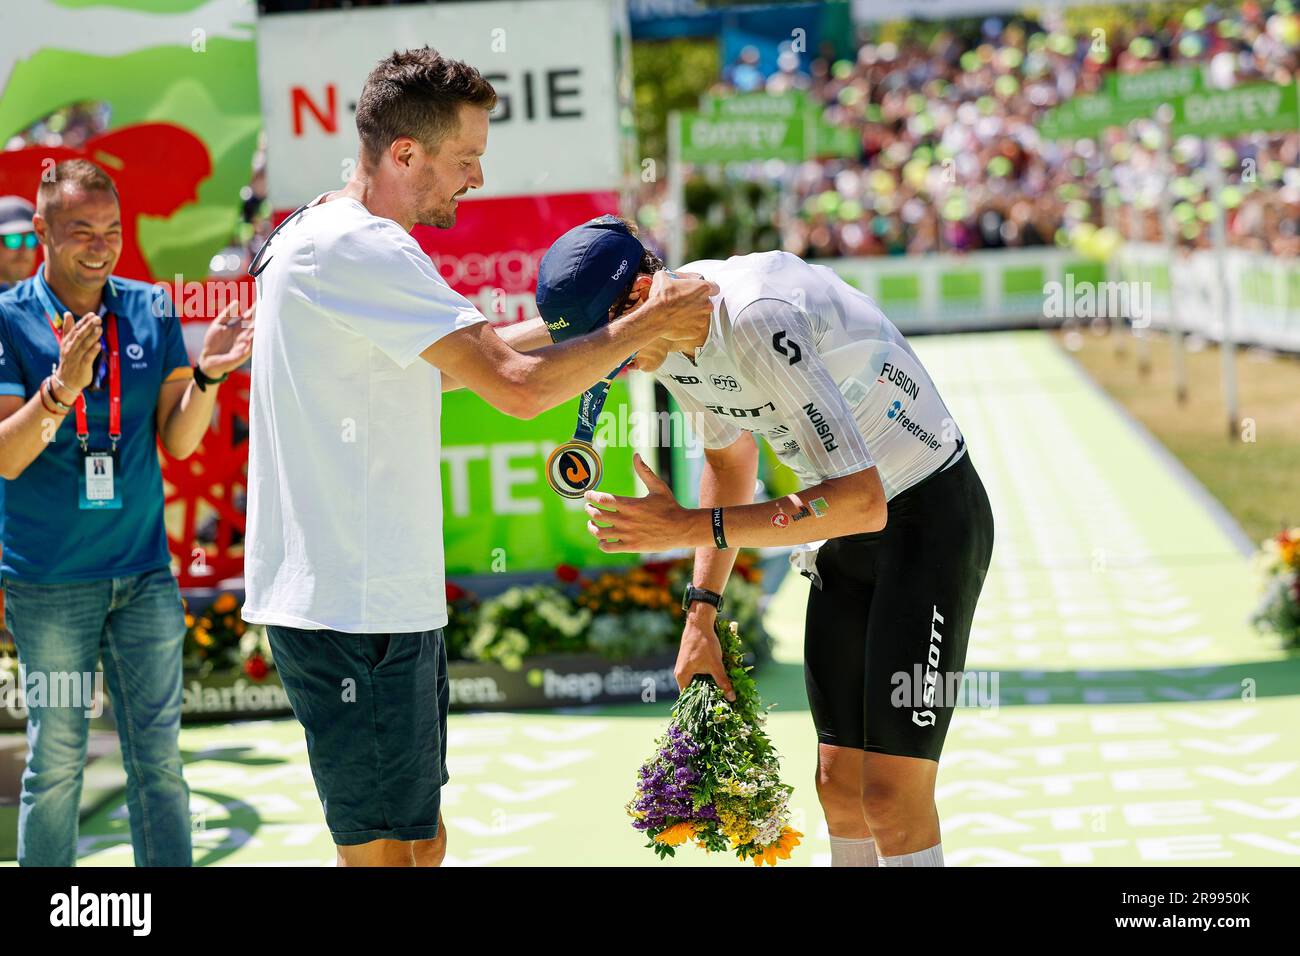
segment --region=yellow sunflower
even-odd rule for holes
[[[655,842],[671,846],[677,846],[694,837],[696,829],[695,824],[688,822],[682,822],[666,828],[654,837]]]

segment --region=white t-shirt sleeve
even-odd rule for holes
[[[788,422],[805,458],[824,480],[864,471],[875,464],[852,412],[814,346],[811,322],[806,314],[789,303],[772,299],[759,299],[744,308],[731,323],[736,344],[733,350],[740,372],[753,382],[763,382],[783,421]]]
[[[447,334],[486,319],[468,300],[450,287],[415,240],[395,223],[377,220],[339,236],[318,250],[316,285],[319,307],[359,334],[365,337],[402,368],[410,367],[424,350]]]

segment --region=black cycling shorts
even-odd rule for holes
[[[820,550],[815,564],[822,586],[812,588],[805,618],[805,678],[813,718],[820,743],[888,754],[938,760],[956,701],[947,691],[958,687],[966,657],[970,627],[992,553],[994,526],[988,497],[968,453],[946,470],[928,477],[889,501],[887,525],[882,531],[830,539]]]

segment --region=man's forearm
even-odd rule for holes
[[[498,335],[517,352],[530,352],[552,344],[552,339],[543,319],[539,316],[529,320],[497,328]]]
[[[164,447],[171,456],[181,459],[186,458],[196,450],[210,427],[218,388],[217,384],[210,384],[206,390],[201,390],[195,381],[191,379],[182,396],[168,416],[160,435]]]
[[[742,464],[735,467],[719,467],[706,460],[701,475],[699,499],[702,508],[745,505],[753,502],[757,472],[757,453],[755,449]],[[730,577],[738,551],[734,546],[721,550],[712,545],[696,549],[692,581],[695,586],[722,594]],[[709,630],[717,614],[713,606],[703,602],[695,602],[688,611],[688,616],[699,621]]]
[[[41,453],[54,440],[64,421],[72,413],[54,413],[45,408],[39,391],[9,416],[0,421],[0,475],[7,479],[13,479],[19,476]],[[71,441],[74,429],[70,428],[64,433]],[[60,401],[71,396],[66,393],[60,397]]]
[[[553,343],[542,318],[537,317],[533,319],[504,326],[494,327],[499,337],[516,352],[527,353]],[[443,370],[440,374],[443,392],[464,388],[464,384]]]
[[[507,372],[529,394],[537,412],[552,408],[584,392],[643,346],[663,336],[668,325],[644,306],[587,335],[520,354]]]
[[[871,483],[847,480],[859,477],[849,476],[845,479],[831,479],[802,491],[769,501],[735,507],[726,507],[723,515],[725,539],[730,547],[773,547],[790,546],[852,534],[876,531],[886,526],[887,510],[878,482],[873,474]],[[705,550],[713,540],[711,510],[714,505],[688,512],[691,543]]]

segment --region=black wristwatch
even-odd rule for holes
[[[697,600],[714,606],[719,613],[723,609],[724,599],[722,595],[707,589],[696,587],[689,583],[683,592],[682,609],[689,611],[691,604]]]
[[[196,363],[193,368],[194,376],[195,381],[201,391],[206,391],[206,387],[211,384],[220,384],[228,379],[230,373],[227,373],[218,378],[213,378],[205,374],[202,370],[200,366]]]

